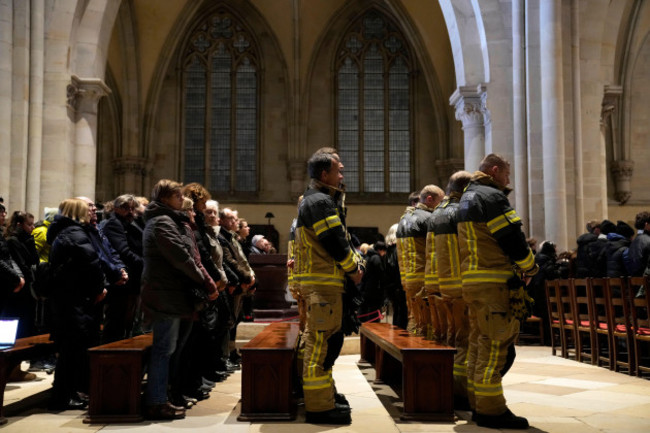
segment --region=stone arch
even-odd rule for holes
[[[300,114],[300,124],[309,126],[301,129],[300,142],[303,158],[307,157],[309,152],[322,146],[334,144],[334,91],[332,87],[336,49],[350,23],[368,10],[375,9],[389,17],[399,25],[412,51],[412,55],[416,65],[418,80],[416,84],[422,89],[426,88],[429,97],[420,97],[428,101],[413,102],[416,106],[425,108],[426,114],[418,113],[426,118],[428,125],[421,119],[418,124],[423,129],[431,128],[426,131],[426,138],[415,137],[415,152],[417,156],[414,168],[413,181],[418,184],[440,182],[440,178],[448,176],[446,172],[437,176],[430,169],[436,165],[436,159],[448,155],[448,147],[440,154],[424,148],[430,138],[446,146],[450,141],[447,104],[437,78],[437,71],[428,57],[419,33],[406,12],[399,6],[398,2],[348,2],[333,14],[323,28],[311,53],[302,94],[301,107],[305,107]],[[418,115],[417,110],[413,114]]]
[[[456,72],[456,80],[458,86],[476,85],[482,83],[490,82],[490,66],[487,40],[481,10],[486,8],[476,0],[440,0],[439,2],[446,22],[451,43]]]

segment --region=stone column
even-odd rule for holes
[[[477,170],[482,159],[485,155],[485,128],[488,123],[490,118],[486,103],[487,94],[483,85],[476,86],[462,86],[455,90],[450,99],[450,104],[455,107],[456,119],[462,122],[464,134],[464,151],[465,169],[472,172]]]
[[[43,133],[43,101],[44,79],[44,60],[45,6],[43,1],[32,1],[30,13],[31,17],[30,58],[29,103],[28,155],[27,168],[26,209],[32,211],[35,215],[42,216],[40,205],[40,192]]]
[[[68,106],[74,113],[73,117],[75,125],[74,139],[73,184],[73,196],[85,196],[94,198],[96,182],[96,150],[97,128],[97,111],[99,98],[108,94],[110,90],[102,80],[97,78],[81,78],[73,75],[67,88]]]
[[[13,44],[12,36],[13,30],[13,4],[12,0],[0,0],[0,152],[3,156],[0,160],[0,194],[5,200],[5,205],[10,204],[8,195],[9,191],[11,171],[11,126],[12,104],[12,78],[13,62],[12,58]]]
[[[542,130],[544,193],[544,208],[546,239],[556,242],[561,252],[569,247],[567,231],[567,218],[565,156],[563,98],[563,91],[561,10],[562,6],[560,0],[545,0],[540,3],[540,46],[541,58]]]
[[[512,0],[512,48],[513,70],[513,101],[512,105],[513,119],[513,125],[514,155],[512,167],[514,176],[514,190],[516,209],[521,218],[525,229],[530,235],[531,229],[529,221],[528,157],[527,122],[526,80],[525,37],[526,33],[524,0]]]

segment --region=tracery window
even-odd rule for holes
[[[211,191],[228,192],[253,192],[258,190],[259,94],[259,57],[256,45],[250,33],[237,18],[227,11],[220,9],[206,17],[191,34],[183,56],[183,178],[184,182],[200,182]]]
[[[367,193],[394,192],[409,192],[411,188],[411,171],[412,137],[411,115],[412,111],[411,85],[413,68],[408,47],[399,29],[386,17],[377,11],[371,10],[354,23],[339,46],[336,62],[336,76],[337,148],[345,165],[345,179],[347,191]]]

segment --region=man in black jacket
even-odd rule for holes
[[[104,327],[102,336],[105,343],[131,337],[136,314],[139,309],[139,299],[141,276],[143,267],[142,250],[142,231],[137,225],[133,224],[136,214],[135,209],[140,205],[132,194],[124,194],[114,199],[114,211],[105,223],[102,231],[127,268],[129,279],[126,284],[113,287],[108,292],[105,302],[105,316]]]

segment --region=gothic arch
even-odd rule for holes
[[[487,40],[481,11],[486,6],[481,6],[477,0],[440,0],[439,2],[446,22],[451,43],[456,72],[456,79],[458,87],[483,83],[490,82],[490,66]]]
[[[409,44],[415,65],[416,84],[420,93],[418,101],[414,101],[414,106],[424,109],[414,111],[415,116],[420,115],[420,120],[416,122],[420,130],[427,130],[414,138],[416,160],[414,166],[412,181],[418,187],[426,183],[438,182],[449,175],[441,168],[439,174],[431,170],[440,158],[449,157],[450,150],[448,148],[450,141],[448,118],[448,105],[441,89],[434,66],[427,56],[419,33],[410,18],[396,2],[356,2],[348,2],[331,17],[321,32],[310,55],[301,103],[304,108],[300,114],[302,125],[308,125],[302,131],[300,142],[305,160],[310,151],[335,142],[334,135],[335,93],[332,88],[336,51],[341,39],[352,21],[371,9],[377,10],[397,23]],[[441,147],[445,147],[443,151],[425,147],[431,142],[436,142]]]
[[[286,146],[278,151],[268,147],[279,143],[286,144],[288,103],[290,90],[286,61],[277,39],[270,25],[250,1],[224,1],[216,3],[207,0],[202,2],[188,2],[177,18],[161,50],[145,102],[143,123],[144,157],[152,163],[156,158],[156,150],[163,136],[166,144],[176,146],[166,155],[173,161],[167,161],[162,173],[149,172],[147,189],[155,178],[159,178],[163,175],[176,178],[180,178],[180,147],[178,143],[180,127],[180,113],[175,112],[173,118],[167,117],[176,125],[164,125],[165,130],[161,132],[162,124],[161,119],[162,109],[178,111],[178,104],[170,108],[169,101],[176,103],[180,100],[179,72],[178,65],[180,53],[197,18],[213,10],[223,7],[241,19],[251,30],[258,43],[261,81],[260,122],[259,128],[263,132],[260,136],[258,161],[263,161],[271,155],[286,153]],[[272,184],[271,180],[286,177],[286,168],[279,165],[260,164],[259,176],[260,192]],[[267,194],[263,194],[267,200],[279,200]],[[282,194],[284,191],[270,191],[269,194]],[[236,195],[228,199],[238,200]]]

